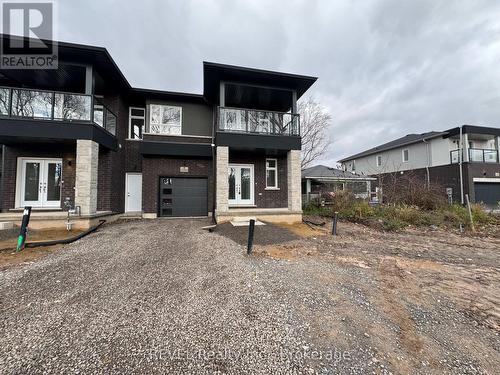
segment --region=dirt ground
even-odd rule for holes
[[[484,232],[475,237],[441,230],[407,230],[397,233],[383,232],[360,225],[349,223],[340,223],[337,237],[330,234],[331,221],[323,227],[312,227],[304,224],[283,226],[303,238],[275,245],[257,245],[254,251],[256,255],[291,262],[300,262],[312,260],[330,262],[350,271],[348,274],[323,272],[318,267],[311,276],[321,283],[333,283],[359,294],[360,299],[343,300],[337,296],[331,296],[338,301],[336,314],[344,315],[373,342],[377,350],[397,373],[413,373],[427,369],[431,374],[453,369],[458,373],[476,373],[500,374],[500,237],[486,237]],[[342,332],[336,324],[325,324],[325,315],[309,316],[315,320],[312,326],[318,336],[326,335],[329,340],[343,340]],[[469,359],[466,365],[455,366],[442,359],[455,350]],[[372,317],[381,314],[386,324],[377,324]],[[382,360],[374,356],[373,362]],[[358,277],[352,277],[353,270]]]
[[[0,232],[0,270],[16,265],[24,264],[28,264],[53,252],[61,248],[61,245],[34,247],[36,248],[26,248],[18,253],[15,252],[19,233],[19,228],[15,228],[10,230],[5,230]],[[45,241],[69,238],[82,232],[73,230],[69,232],[63,229],[48,229],[46,230],[29,230],[27,237],[27,242]]]
[[[340,222],[337,236],[330,235],[331,222],[319,230],[306,225],[256,226],[254,251],[251,256],[246,255],[247,227],[218,226],[213,233],[203,230],[208,220],[160,220],[113,223],[38,260],[0,271],[0,363],[3,373],[100,373],[341,374],[500,374],[500,241],[498,237],[462,235],[456,231],[411,229],[397,233],[383,232],[366,226]]]

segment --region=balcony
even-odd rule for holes
[[[300,118],[298,114],[283,112],[265,111],[223,107],[219,107],[218,120],[218,131],[229,132],[259,134],[269,135],[290,136],[300,136]]]
[[[227,146],[235,149],[256,150],[263,150],[274,154],[283,153],[289,150],[300,150],[301,146],[300,129],[300,119],[298,114],[286,112],[266,111],[226,107],[219,107],[217,125],[216,144],[219,146]]]
[[[98,125],[115,136],[116,128],[116,116],[96,98],[88,95],[51,91],[14,88],[0,87],[0,117],[4,118],[49,121],[54,121],[68,123],[93,123]]]
[[[117,120],[116,116],[100,102],[99,98],[89,95],[52,91],[15,88],[0,87],[0,144],[18,144],[42,142],[74,141],[80,139],[92,140],[106,148],[113,150],[118,150],[118,142],[115,136],[116,132]]]
[[[469,162],[488,163],[498,163],[498,151],[494,149],[490,149],[468,148],[469,156]],[[450,160],[451,164],[455,164],[460,162],[460,155],[458,149],[450,151]]]

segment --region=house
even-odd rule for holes
[[[300,117],[297,111],[297,101],[318,78],[207,62],[203,62],[203,94],[196,94],[132,88],[105,48],[59,42],[58,46],[59,60],[58,70],[0,70],[0,142],[2,149],[0,221],[18,218],[20,208],[33,206],[34,216],[48,220],[65,218],[67,208],[78,209],[83,227],[101,216],[113,217],[119,214],[141,216],[145,218],[168,217],[203,217],[214,215],[218,221],[225,221],[237,216],[252,216],[267,220],[294,222],[301,220],[300,169],[301,157]]]
[[[419,134],[410,134],[387,143],[345,158],[339,161],[345,170],[358,174],[379,177],[390,175],[399,176],[411,173],[427,183],[434,183],[442,186],[454,201],[464,203],[466,194],[474,202],[481,202],[491,207],[497,207],[500,200],[500,166],[499,162],[500,142],[500,128],[466,125],[439,132],[435,131]]]
[[[347,190],[352,192],[356,198],[365,199],[370,198],[371,190],[371,183],[377,178],[354,174],[354,173],[335,168],[328,167],[323,165],[316,165],[302,170],[302,202],[307,203],[314,199],[318,199],[326,194],[333,194],[337,191],[342,191]]]

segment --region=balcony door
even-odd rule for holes
[[[18,189],[20,196],[20,206],[44,207],[49,208],[56,208],[60,207],[61,197],[62,169],[62,163],[61,159],[33,159],[23,158],[20,165],[21,171],[21,177],[19,183]]]
[[[250,164],[246,165],[242,164],[229,164],[229,204],[231,206],[243,206],[254,205],[254,166]]]

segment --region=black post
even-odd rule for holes
[[[251,219],[249,224],[248,241],[247,250],[247,254],[250,255],[252,250],[254,233],[255,220],[253,219]]]
[[[26,240],[26,234],[29,221],[32,207],[30,206],[26,206],[24,210],[23,215],[20,233],[18,239],[16,252],[18,252],[24,249]]]
[[[332,227],[332,235],[337,235],[337,226],[338,212],[334,212]]]

